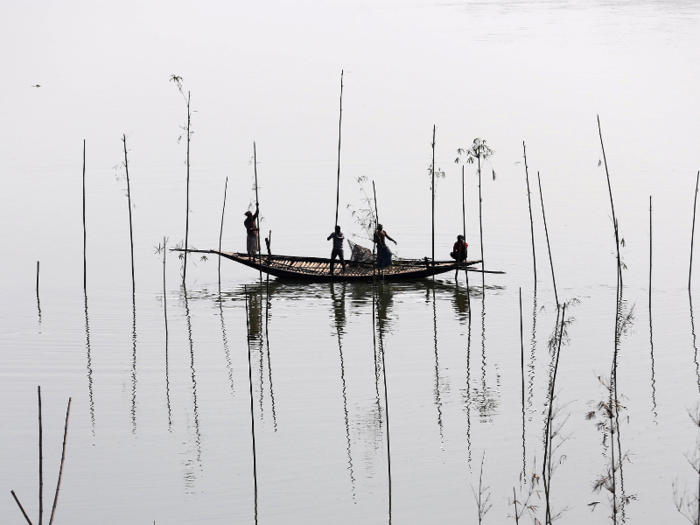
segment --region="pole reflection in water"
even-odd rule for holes
[[[269,275],[268,273],[266,284],[266,299],[265,322],[265,336],[268,371],[268,379],[270,387],[271,408],[273,420],[274,431],[277,432],[277,424],[275,406],[275,402],[273,385],[271,359],[269,335],[268,324],[269,326],[270,294],[270,286]]]
[[[491,423],[498,407],[498,374],[497,377],[497,387],[495,388],[489,386],[487,382],[486,334],[485,288],[483,290],[482,297],[481,320],[481,383],[480,388],[474,388],[474,402],[479,413],[481,423]]]
[[[378,326],[379,354],[383,376],[385,414],[386,418],[387,452],[388,497],[388,523],[391,524],[392,520],[392,487],[391,464],[390,430],[389,413],[388,393],[384,350],[383,338],[384,332],[383,325],[387,320],[386,315],[388,307],[391,301],[391,291],[387,294],[382,294],[384,286],[391,288],[383,283],[374,283],[372,292],[373,304],[373,315],[376,311],[377,317],[373,317],[373,325]],[[386,300],[384,308],[381,307],[382,299]],[[379,413],[381,419],[381,409]],[[374,307],[377,303],[377,308]]]
[[[253,394],[252,374],[251,337],[251,326],[250,322],[251,318],[249,307],[248,294],[247,288],[244,286],[244,292],[246,312],[246,319],[248,335],[247,339],[249,383],[250,407],[252,445],[253,467],[254,495],[254,522],[258,524],[258,495],[257,472],[256,444],[255,435],[254,399]]]
[[[650,202],[649,209],[649,283],[648,290],[649,327],[650,347],[651,381],[652,397],[652,412],[654,416],[654,422],[657,423],[656,418],[658,417],[656,400],[655,379],[654,354],[652,317],[652,263],[653,247],[652,200],[652,196],[650,196],[649,201]]]
[[[95,434],[95,411],[93,385],[93,374],[91,356],[90,329],[89,327],[88,300],[86,289],[84,287],[84,303],[85,323],[86,345],[86,361],[87,373],[88,389],[89,399],[90,415],[93,437]]]
[[[537,289],[535,285],[533,292],[532,331],[530,345],[530,361],[528,367],[529,382],[528,383],[528,399],[527,404],[530,415],[528,421],[532,421],[532,408],[534,393],[535,371],[536,355],[537,337],[536,339],[537,316]]]
[[[221,290],[219,287],[219,293],[218,302],[220,319],[222,334],[224,353],[226,364],[227,372],[231,390],[231,394],[235,396],[233,373],[231,358],[227,334],[225,326],[225,322],[223,310],[223,299],[221,295]]]
[[[165,350],[165,371],[166,393],[166,400],[168,416],[168,428],[169,432],[172,432],[172,417],[169,384],[169,336],[167,312],[167,299],[166,276],[166,263],[167,243],[168,239],[164,237],[162,246],[163,256],[163,293],[162,297],[164,318],[165,340],[164,338]],[[157,250],[161,250],[160,245]]]
[[[258,365],[259,381],[260,386],[258,403],[260,408],[259,419],[264,420],[264,392],[265,388],[264,381],[264,349],[262,300],[262,288],[258,285],[257,290],[252,287],[252,290],[248,291],[246,286],[246,293],[248,328],[248,337],[250,342],[255,344],[255,352],[259,359]]]
[[[340,370],[340,374],[342,386],[343,406],[345,428],[347,445],[348,467],[352,490],[352,497],[354,502],[356,498],[356,492],[354,471],[352,455],[349,416],[347,397],[347,388],[345,376],[345,371],[342,342],[342,337],[347,322],[345,308],[346,284],[342,282],[340,298],[336,295],[334,283],[330,282],[330,288],[335,325],[335,329],[338,343]]]
[[[136,433],[137,422],[136,419],[136,408],[137,400],[136,402],[137,384],[137,344],[136,321],[136,312],[135,289],[132,292],[132,368],[131,372],[132,390],[131,416],[132,418],[132,433]]]
[[[195,364],[194,353],[194,347],[192,330],[191,315],[189,307],[187,291],[184,285],[181,289],[187,327],[189,351],[190,355],[190,367],[192,388],[193,410],[193,415],[195,430],[196,462],[201,465],[201,434],[200,430],[197,397],[197,388]],[[191,473],[192,478],[195,476]]]
[[[441,447],[444,447],[444,438],[442,416],[441,384],[438,347],[437,324],[437,314],[436,303],[435,286],[432,286],[432,298],[433,320],[434,358],[435,356],[435,381],[434,388],[435,404],[437,411],[437,420],[441,442]],[[427,299],[429,300],[430,296],[428,295]]]
[[[520,287],[519,292],[519,315],[520,337],[521,378],[521,400],[522,422],[522,436],[523,468],[522,474],[524,479],[526,479],[526,422],[525,399],[525,373],[524,350],[523,321],[522,298],[522,290]]]
[[[690,288],[688,292],[691,329],[694,353],[694,361],[696,369],[696,374],[698,387],[700,391],[700,364],[698,360],[698,355],[697,340],[694,323],[694,319],[692,299],[692,295],[690,290]]]

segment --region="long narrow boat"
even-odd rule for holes
[[[334,264],[334,275],[330,274],[330,259],[324,258],[290,256],[280,255],[250,255],[246,253],[225,252],[216,250],[199,250],[189,249],[188,252],[210,254],[215,254],[279,278],[315,281],[319,282],[328,281],[342,281],[351,282],[370,281],[375,278],[386,281],[396,281],[420,279],[457,270],[481,271],[471,267],[482,262],[475,260],[458,263],[454,261],[438,261],[432,262],[429,258],[412,260],[402,259],[395,260],[391,266],[378,270],[374,264],[366,262],[346,261],[346,270],[342,273],[342,266],[337,259]],[[179,248],[172,251],[185,251]]]

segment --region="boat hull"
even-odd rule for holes
[[[386,281],[401,281],[422,279],[453,271],[470,269],[470,267],[481,262],[477,260],[460,263],[453,261],[436,261],[432,263],[429,259],[419,260],[398,260],[391,266],[381,269],[376,268],[373,264],[350,261],[346,261],[346,271],[342,272],[342,266],[337,259],[334,264],[334,274],[330,273],[330,259],[276,255],[250,255],[246,253],[225,252],[216,250],[187,250],[191,252],[215,254],[278,278],[285,279],[305,280],[317,282],[335,281],[340,282],[364,282],[379,279]]]

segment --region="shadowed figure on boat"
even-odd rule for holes
[[[330,259],[330,273],[331,277],[333,274],[335,258],[339,257],[342,267],[342,273],[345,273],[345,269],[346,265],[344,257],[343,244],[345,238],[340,226],[336,224],[335,231],[328,236],[327,240],[333,240],[333,246]]]
[[[256,222],[259,214],[259,207],[256,201],[256,209],[254,214],[249,210],[245,212],[246,218],[243,222],[247,232],[246,245],[248,254],[251,255],[257,254],[259,249],[259,244],[258,235],[259,229]]]
[[[377,266],[379,269],[391,266],[392,262],[392,255],[393,255],[386,242],[387,239],[397,244],[397,241],[390,237],[384,229],[382,224],[378,224],[374,237],[374,241],[377,245]]]

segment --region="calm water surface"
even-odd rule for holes
[[[562,441],[552,485],[552,502],[569,523],[606,523],[610,512],[591,485],[606,467],[603,435],[583,416],[607,395],[599,379],[610,375],[615,329],[615,245],[596,116],[600,113],[623,246],[625,309],[634,314],[619,351],[618,389],[622,402],[621,445],[630,455],[623,472],[627,522],[680,524],[671,483],[696,488],[698,479],[684,456],[694,453],[698,431],[686,413],[700,400],[697,278],[687,292],[700,111],[696,94],[700,73],[700,12],[694,3],[675,2],[328,4],[307,4],[256,6],[233,12],[211,3],[193,12],[185,5],[137,12],[53,7],[39,16],[29,7],[13,7],[3,38],[24,51],[2,59],[13,82],[6,88],[0,159],[3,258],[0,285],[0,433],[1,438],[0,523],[23,523],[9,491],[14,490],[36,521],[38,484],[36,386],[43,387],[44,509],[50,509],[60,458],[66,402],[72,397],[67,457],[55,523],[462,523],[475,521],[480,466],[493,504],[483,523],[511,522],[513,490],[522,472],[541,471],[551,357],[547,344],[558,320],[537,181],[540,172],[557,291],[571,321],[559,364],[556,390]],[[181,73],[194,99],[190,243],[198,248],[217,248],[225,177],[229,177],[223,248],[243,250],[242,212],[254,201],[251,141],[257,140],[263,232],[272,231],[273,252],[326,256],[334,211],[339,70],[346,69],[340,223],[352,240],[367,244],[351,213],[363,206],[358,176],[376,181],[380,217],[403,257],[423,257],[431,252],[429,165],[433,124],[437,125],[436,163],[447,175],[437,184],[436,253],[444,259],[462,226],[461,166],[453,163],[457,150],[479,135],[497,152],[485,167],[483,185],[484,265],[506,274],[464,277],[380,286],[259,281],[257,272],[222,261],[220,288],[216,260],[191,259],[183,291],[177,255],[168,252],[164,289],[162,256],[153,249],[167,236],[171,247],[184,237],[185,188],[182,98],[167,77]],[[467,235],[473,257],[479,256],[478,192],[474,165],[465,166]],[[136,294],[132,292],[121,134],[126,132],[133,202]],[[87,139],[87,288],[83,290],[82,139]],[[533,202],[537,279],[535,287],[522,141],[526,141]],[[254,489],[248,357],[250,351],[257,468],[257,508]],[[89,28],[81,39],[74,35],[61,20]],[[653,243],[651,305],[649,297],[650,239]],[[41,261],[40,294],[35,291],[37,259]]]

